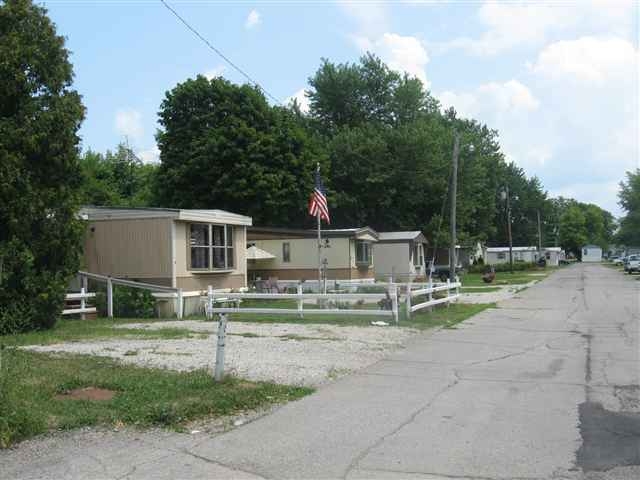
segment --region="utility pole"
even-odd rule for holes
[[[539,259],[542,258],[542,242],[541,225],[541,221],[540,212],[541,211],[537,210],[537,217],[538,237],[538,253]]]
[[[511,219],[510,196],[509,188],[507,184],[506,189],[506,195],[507,217],[507,224],[509,244],[509,255],[510,269],[510,273],[513,274],[513,243],[512,238]]]
[[[450,223],[450,234],[451,240],[449,256],[449,278],[451,282],[455,282],[457,261],[456,254],[456,219],[457,185],[458,158],[459,154],[459,147],[460,139],[459,135],[456,131],[454,134],[454,143],[452,161],[452,173],[450,183],[451,200]]]

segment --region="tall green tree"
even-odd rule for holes
[[[79,95],[71,87],[73,75],[63,37],[58,35],[44,8],[35,5],[29,0],[5,0],[0,7],[0,334],[51,327],[61,311],[69,278],[78,269],[82,227],[77,217],[78,193],[81,179],[77,161],[78,129],[83,118],[83,108]]]
[[[119,144],[114,153],[108,150],[105,155],[89,150],[83,153],[80,158],[80,166],[83,179],[82,183],[81,200],[84,205],[138,207],[151,206],[153,202],[153,195],[152,191],[157,165],[143,163],[127,145]]]
[[[157,134],[161,163],[157,177],[157,203],[164,206],[188,208],[218,208],[241,212],[253,216],[255,224],[282,226],[303,226],[309,221],[306,211],[310,191],[313,187],[313,175],[317,162],[325,162],[322,152],[292,110],[269,106],[264,96],[258,89],[248,85],[237,86],[220,77],[210,80],[199,76],[182,83],[166,94],[159,113],[162,130]]]
[[[626,214],[620,221],[620,227],[615,239],[619,242],[628,246],[640,246],[640,168],[636,170],[627,172],[626,177],[626,181],[621,182],[619,194],[619,204],[625,210]]]

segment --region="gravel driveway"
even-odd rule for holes
[[[229,322],[227,331],[225,371],[251,380],[268,381],[285,384],[314,386],[371,364],[400,348],[418,331],[413,329],[393,327],[344,327],[332,325],[266,324],[239,322]],[[121,324],[120,328],[155,329],[172,327],[183,328],[202,334],[189,338],[166,340],[154,340],[119,338],[109,340],[65,343],[43,346],[24,347],[32,350],[42,352],[62,352],[94,355],[115,358],[129,364],[185,371],[203,368],[214,369],[217,322],[189,321],[160,321],[151,323]]]

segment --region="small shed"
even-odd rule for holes
[[[562,251],[561,247],[547,247],[543,249],[543,254],[545,259],[548,266],[558,266],[560,261],[564,260],[565,256],[563,251]]]
[[[377,278],[386,280],[391,276],[398,281],[405,282],[409,280],[426,278],[426,267],[425,258],[427,247],[427,240],[421,231],[395,231],[393,232],[380,232],[376,249],[376,259],[375,274]]]
[[[582,262],[602,262],[602,250],[600,246],[589,244],[582,247]]]

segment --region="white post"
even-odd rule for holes
[[[460,292],[460,281],[459,276],[456,275],[455,281],[456,283],[456,296],[458,296]]]
[[[412,280],[410,276],[406,288],[406,316],[409,321],[411,318],[411,304]]]
[[[107,314],[108,318],[113,318],[113,284],[110,276],[107,279]]]
[[[176,315],[177,313],[177,319],[181,320],[183,317],[183,292],[181,288],[179,288],[177,294],[177,310]]]
[[[398,306],[397,289],[396,285],[392,283],[389,287],[389,294],[391,298],[392,304],[392,312],[395,323],[398,324],[399,320],[398,315]]]
[[[81,287],[80,292],[81,294],[80,307],[82,311],[81,315],[81,319],[84,320],[86,319],[86,314],[85,316],[84,310],[86,306],[85,294],[86,292],[84,287]]]
[[[82,276],[80,277],[81,281],[81,291],[84,295],[88,290],[88,280],[86,276]],[[84,297],[83,297],[81,301],[81,307],[82,309],[86,308],[86,301]],[[86,317],[85,313],[81,313],[81,319],[85,321]]]
[[[303,300],[302,296],[303,292],[302,284],[298,282],[297,289],[297,293],[300,297],[298,299],[297,304],[298,314],[300,318],[303,318]]]
[[[208,320],[212,319],[213,315],[213,305],[214,307],[213,297],[214,293],[213,292],[213,288],[210,284],[208,287],[207,297],[206,316]]]
[[[448,308],[450,305],[450,299],[449,301],[450,293],[451,283],[449,278],[447,278],[447,299],[448,299],[446,303]]]
[[[226,327],[227,321],[226,314],[220,314],[219,319],[217,341],[216,357],[214,379],[218,382],[222,380],[224,372],[225,345],[226,337]]]
[[[431,301],[433,300],[433,291],[432,293],[433,287],[433,283],[432,278],[430,275],[428,282],[428,290],[429,288],[428,295],[428,300]]]

